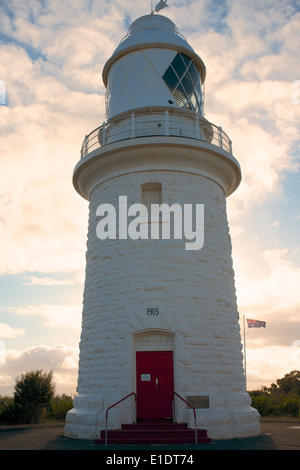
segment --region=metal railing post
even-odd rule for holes
[[[110,409],[122,402],[129,397],[133,395],[135,396],[135,404],[137,400],[136,392],[132,392],[126,396],[106,409],[106,417],[105,434],[105,446],[107,445],[108,435],[108,413]]]
[[[175,407],[174,400],[172,400],[172,413],[173,425],[175,422]]]
[[[194,408],[194,417],[195,433],[195,441],[196,445],[198,444],[197,429],[196,416],[196,412]]]
[[[131,113],[131,138],[135,138],[136,137],[135,122],[135,117],[134,113]]]
[[[169,136],[170,135],[169,122],[169,114],[167,110],[166,110],[164,114],[164,134],[165,136]]]
[[[196,126],[196,139],[199,140],[200,140],[200,133],[199,120],[199,116],[197,115],[195,116]]]
[[[219,138],[220,146],[223,150],[223,139],[222,132],[222,128],[223,127],[219,126]]]
[[[84,158],[87,154],[88,146],[88,137],[86,134],[84,144]]]
[[[103,130],[102,135],[102,145],[105,145],[106,143],[106,124],[107,123],[103,122],[102,127]]]
[[[197,428],[196,411],[194,407],[184,399],[176,392],[173,392],[173,396],[175,395],[179,398],[191,408],[192,408],[194,413],[194,417],[195,435],[195,443],[198,444]]]
[[[108,426],[108,417],[106,412],[106,420],[105,435],[105,447],[107,444],[107,434],[108,428],[107,430]]]

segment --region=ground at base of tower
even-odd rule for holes
[[[122,452],[126,452],[126,455],[139,456],[139,452],[146,452],[156,456],[162,453],[166,453],[170,455],[179,454],[192,455],[196,457],[198,451],[207,450],[300,450],[300,420],[289,418],[261,418],[261,434],[254,437],[223,440],[213,440],[211,444],[207,444],[160,445],[137,446],[131,445],[109,445],[106,447],[102,445],[95,445],[93,441],[79,440],[63,437],[65,422],[53,423],[45,423],[36,425],[0,426],[0,450],[99,450],[103,452],[103,457],[116,455],[123,456]],[[106,462],[102,458],[101,456],[101,462]]]

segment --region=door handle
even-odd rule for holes
[[[156,378],[156,392],[158,389],[158,378]]]

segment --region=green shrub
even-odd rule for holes
[[[22,424],[25,422],[25,412],[22,406],[18,404],[13,403],[8,406],[3,409],[4,408],[1,409],[0,418],[0,423],[1,425]]]
[[[50,404],[46,418],[49,419],[60,420],[64,420],[68,411],[73,408],[73,398],[64,394],[63,395],[54,397],[51,401]]]
[[[283,399],[281,405],[281,413],[285,415],[290,416],[297,418],[299,417],[300,418],[299,414],[300,406],[300,398],[298,394],[296,393],[292,393],[294,394],[286,395]]]
[[[256,409],[257,409],[261,416],[265,416],[271,413],[272,413],[272,408],[270,402],[270,397],[268,396],[263,395],[259,396],[253,396],[252,399],[252,407]]]
[[[272,383],[270,387],[263,387],[259,390],[249,391],[252,401],[252,406],[257,409],[261,416],[289,416],[297,418],[300,418],[300,371],[296,370],[293,370],[282,378],[277,380],[276,383]]]

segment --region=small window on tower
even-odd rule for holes
[[[161,218],[160,214],[157,220],[151,216],[151,205],[154,204],[162,204],[162,185],[161,183],[149,182],[150,183],[146,183],[141,186],[142,192],[142,200],[143,204],[147,207],[148,215],[148,223],[157,224],[157,222],[160,226]]]
[[[149,214],[151,209],[151,204],[161,204],[162,202],[162,187],[161,183],[149,182],[151,183],[146,183],[142,185],[142,198],[143,204],[147,207],[148,211]]]

